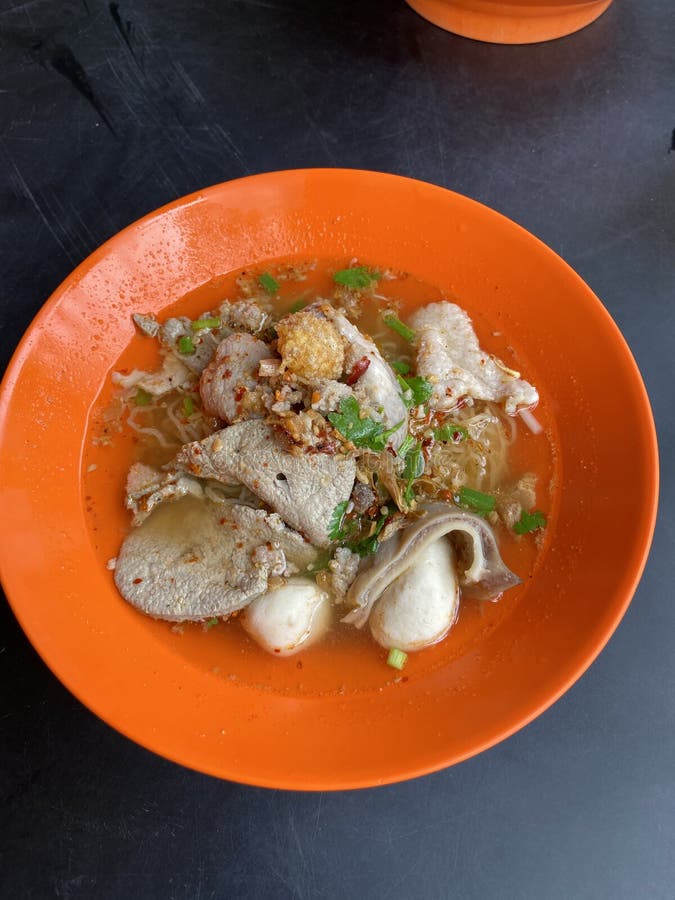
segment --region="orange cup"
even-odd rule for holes
[[[505,44],[522,44],[546,41],[565,36],[583,28],[597,19],[610,5],[613,0],[579,0],[575,2],[557,3],[544,0],[513,0],[507,4],[494,0],[407,0],[408,4],[423,17],[444,29],[463,36],[486,42]]]

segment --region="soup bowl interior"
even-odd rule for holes
[[[643,567],[653,528],[657,484],[656,449],[651,413],[638,370],[616,326],[592,292],[560,258],[517,225],[465,197],[420,182],[377,173],[337,170],[309,170],[266,174],[219,185],[173,203],[126,229],[89,257],[54,293],[20,345],[4,380],[0,401],[1,573],[8,597],[25,632],[54,673],[92,710],[127,736],[177,762],[222,777],[260,785],[306,789],[358,787],[400,780],[453,764],[499,741],[532,719],[570,686],[603,647],[628,605]],[[105,561],[114,556],[129,524],[122,503],[124,474],[132,450],[124,435],[108,446],[92,443],[91,421],[110,390],[110,373],[119,366],[148,362],[151,351],[138,344],[130,317],[133,312],[165,313],[180,300],[193,315],[222,297],[229,273],[268,261],[305,258],[358,259],[373,265],[397,267],[466,307],[484,335],[507,334],[525,376],[540,388],[553,460],[549,524],[538,560],[508,603],[470,606],[456,638],[413,657],[403,674],[388,668],[366,635],[347,647],[333,641],[287,660],[269,657],[226,628],[180,630],[142,616],[120,599]]]

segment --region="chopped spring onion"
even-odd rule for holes
[[[543,427],[530,410],[526,409],[519,410],[519,415],[524,423],[532,433],[537,434],[541,433],[543,431]]]
[[[519,519],[514,525],[514,531],[520,535],[525,534],[540,529],[545,529],[547,522],[545,515],[540,510],[534,510],[530,512],[523,510]]]
[[[206,329],[216,329],[221,327],[221,319],[217,317],[209,317],[193,321],[191,326],[194,332]]]
[[[393,647],[389,651],[387,662],[388,665],[399,670],[403,670],[407,661],[408,655],[403,651],[397,648]]]
[[[134,398],[134,402],[136,406],[146,406],[150,404],[153,399],[153,395],[143,389],[139,387],[136,394]]]
[[[484,514],[494,511],[496,504],[496,500],[494,496],[466,487],[462,487],[459,493],[459,501],[460,505],[464,506],[480,514]]]
[[[182,403],[184,415],[189,418],[193,414],[195,406],[193,398],[190,396],[185,396]]]
[[[190,355],[195,353],[195,348],[192,339],[189,335],[184,335],[179,338],[178,343],[178,349],[180,353],[186,355]]]
[[[219,623],[219,619],[215,617],[210,619],[205,622],[204,627],[207,630],[213,627]]]
[[[399,447],[397,452],[399,457],[403,460],[415,443],[415,439],[408,433]]]
[[[388,327],[397,333],[406,340],[410,342],[414,340],[416,335],[414,330],[410,328],[398,318],[395,314],[388,312],[383,315],[383,320]]]
[[[434,436],[437,441],[441,441],[457,443],[468,439],[469,435],[467,429],[463,426],[450,423],[447,423],[434,430]]]
[[[379,279],[379,275],[371,273],[366,267],[355,267],[337,271],[334,273],[333,278],[336,283],[355,290],[366,288]]]
[[[291,306],[289,312],[293,314],[298,312],[307,306],[307,302],[304,300],[296,300]]]
[[[410,372],[411,368],[409,364],[402,361],[394,361],[390,363],[391,368],[399,375],[404,376]]]
[[[265,272],[259,277],[258,281],[260,285],[268,294],[273,295],[279,292],[280,286],[277,280],[269,273]]]

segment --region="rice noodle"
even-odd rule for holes
[[[127,416],[127,423],[136,433],[147,435],[155,438],[162,447],[168,448],[172,446],[165,438],[164,436],[158,428],[146,426],[142,426],[135,421],[135,416],[138,410],[134,410]]]
[[[450,421],[465,428],[480,423],[480,439],[472,438],[458,442],[437,442],[432,449],[429,462],[430,477],[426,481],[427,489],[435,494],[448,489],[455,491],[466,485],[478,490],[492,491],[502,482],[508,471],[508,455],[513,433],[506,431],[504,419],[495,403],[476,401],[475,406],[454,411]]]
[[[166,405],[166,414],[170,420],[180,441],[181,444],[186,444],[198,438],[193,429],[186,423],[181,422],[176,413],[176,407],[182,398],[177,399]]]

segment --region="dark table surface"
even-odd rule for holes
[[[181,768],[128,742],[82,707],[44,667],[3,603],[0,640],[0,893],[3,898],[385,898],[664,898],[675,897],[675,662],[673,434],[675,219],[675,16],[671,0],[618,0],[597,23],[567,39],[539,46],[499,47],[463,40],[428,25],[401,2],[289,0],[142,0],[59,2],[0,3],[0,363],[4,364],[42,302],[78,262],[123,226],[179,195],[244,174],[289,167],[347,166],[402,173],[456,189],[496,208],[538,235],[574,267],[603,300],[633,349],[652,400],[663,458],[661,514],[647,570],[626,617],[596,664],[551,710],[503,744],[450,770],[400,785],[352,793],[294,794],[228,784]]]

